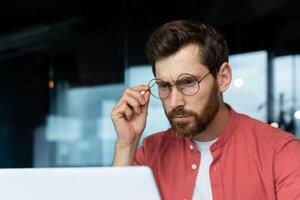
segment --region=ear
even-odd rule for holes
[[[219,72],[217,74],[217,79],[218,87],[220,92],[225,92],[230,86],[232,78],[232,70],[228,62],[224,62],[220,67]]]

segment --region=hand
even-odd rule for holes
[[[146,121],[148,110],[150,95],[149,87],[145,85],[141,85],[136,87],[127,89],[123,94],[119,101],[113,109],[111,113],[111,117],[116,130],[118,136],[118,140],[117,142],[125,147],[132,145],[137,145],[138,142],[146,125]]]

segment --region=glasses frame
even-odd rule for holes
[[[207,72],[199,81],[193,74],[187,73],[183,73],[178,76],[176,80],[175,84],[171,84],[167,82],[160,79],[155,78],[150,80],[148,83],[148,89],[153,97],[157,98],[158,99],[165,99],[169,97],[172,90],[172,87],[175,86],[176,86],[176,87],[183,95],[188,96],[192,96],[196,95],[199,91],[200,87],[200,82],[206,77],[207,77],[208,74],[210,74],[210,72]],[[194,94],[190,95],[184,94],[177,84],[178,83],[178,79],[182,76],[184,75],[188,75],[191,76],[196,80],[197,80],[198,85],[198,89],[197,90]],[[163,98],[158,97],[154,95],[151,91],[151,88],[156,84],[156,80],[160,80],[161,81],[169,84],[168,89],[169,87],[169,92],[167,96]],[[150,85],[150,83],[153,81],[155,81],[154,84]]]

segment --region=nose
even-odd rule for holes
[[[170,92],[169,96],[170,106],[173,110],[179,107],[183,107],[185,103],[184,99],[184,95],[179,91],[177,87],[173,87],[171,91]]]

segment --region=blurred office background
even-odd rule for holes
[[[198,19],[211,24],[225,34],[230,50],[230,60],[233,70],[233,79],[232,86],[225,95],[225,100],[233,106],[236,110],[288,131],[300,139],[300,1],[292,0],[189,0],[155,1],[127,0],[111,2],[103,1],[96,3],[86,0],[48,0],[38,1],[34,0],[20,1],[13,0],[0,3],[0,72],[0,167],[65,167],[88,166],[109,166],[112,160],[116,136],[110,117],[110,112],[125,88],[141,84],[146,84],[153,76],[144,52],[144,46],[150,34],[157,26],[174,19]],[[143,137],[160,130],[165,129],[169,126],[159,101],[151,98],[148,121]]]

